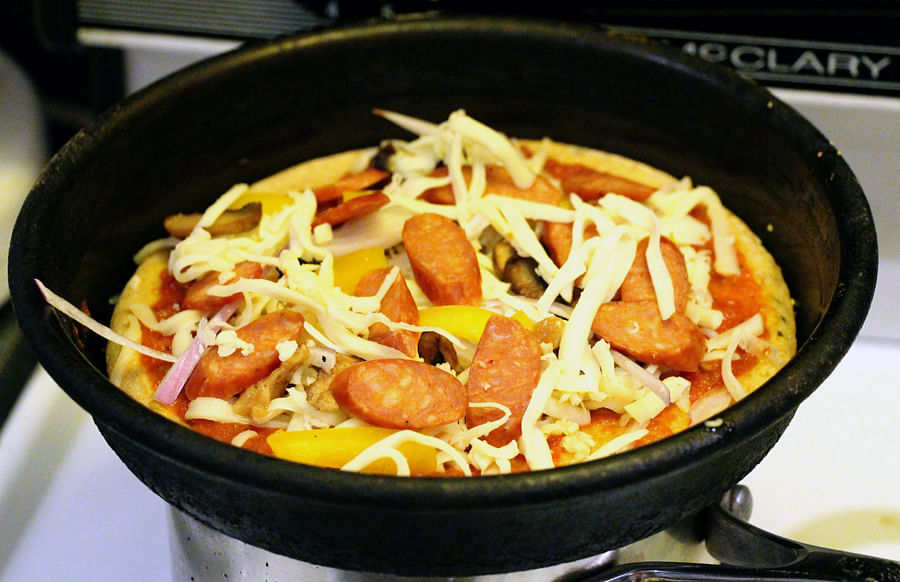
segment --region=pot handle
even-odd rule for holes
[[[865,580],[875,582],[900,582],[900,562],[869,556],[820,547],[783,538],[763,530],[748,523],[750,491],[743,485],[738,485],[726,494],[721,503],[706,510],[706,548],[715,559],[730,566],[762,569],[791,575],[798,579],[814,579],[844,581]]]
[[[726,494],[721,503],[708,508],[701,513],[701,521],[706,525],[705,540],[707,550],[720,564],[694,564],[670,562],[652,562],[634,563],[612,568],[580,582],[602,581],[615,582],[639,581],[705,582],[743,581],[778,582],[815,580],[834,582],[900,582],[900,562],[875,557],[828,549],[779,537],[747,523],[751,502],[749,490],[745,486],[739,485]]]

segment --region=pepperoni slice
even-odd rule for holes
[[[546,160],[543,168],[546,173],[560,180],[562,190],[566,193],[574,193],[586,201],[594,201],[611,192],[639,201],[646,200],[656,189],[623,177],[599,171],[578,163],[563,163],[551,158]]]
[[[573,227],[572,223],[563,223],[542,221],[541,240],[554,262],[560,267],[567,260],[571,251],[573,240]],[[590,238],[599,235],[595,225],[589,224],[584,232],[584,239]]]
[[[678,311],[663,322],[655,300],[628,301],[616,301],[603,304],[598,311],[592,323],[592,331],[615,348],[642,362],[688,372],[696,371],[705,352],[705,337],[698,325]]]
[[[195,309],[206,312],[217,310],[227,304],[240,297],[238,293],[227,297],[213,296],[206,294],[211,287],[219,284],[220,272],[213,271],[194,281],[187,289],[182,305],[187,309]],[[246,261],[237,264],[234,269],[235,276],[228,280],[228,285],[240,279],[252,279],[261,278],[263,274],[263,266],[255,262]]]
[[[251,385],[266,377],[278,367],[280,360],[276,347],[281,341],[297,339],[303,330],[304,318],[297,312],[289,310],[281,310],[266,314],[237,330],[237,336],[242,340],[254,345],[254,350],[246,356],[239,350],[227,356],[218,356],[218,349],[212,348],[204,353],[184,388],[185,395],[191,400],[203,396],[222,398],[228,398],[242,392]]]
[[[418,308],[403,276],[397,276],[381,300],[380,311],[392,321],[410,324],[417,324],[419,320]],[[369,329],[369,339],[379,343],[396,349],[413,358],[417,356],[418,352],[419,333],[411,330],[393,330],[383,323],[373,323]],[[359,296],[370,296],[375,295],[388,275],[392,271],[391,267],[385,267],[370,271],[360,279],[355,288],[354,295]]]
[[[545,221],[542,223],[541,236],[541,241],[547,249],[551,258],[557,266],[561,266],[567,259],[571,251],[573,240],[572,223],[566,223]]]
[[[373,168],[368,168],[359,172],[346,175],[335,182],[331,184],[316,188],[313,190],[318,203],[328,202],[337,200],[341,198],[345,192],[351,192],[369,189],[390,177],[390,173],[384,170]]]
[[[380,208],[389,202],[389,197],[381,192],[373,192],[373,193],[362,195],[340,203],[334,206],[325,209],[318,212],[310,224],[314,227],[327,222],[333,226],[337,226],[351,219],[373,213]]]
[[[641,240],[638,245],[634,261],[626,277],[621,286],[621,301],[630,301],[657,300],[649,270],[646,254],[649,243],[649,237]],[[674,292],[676,312],[684,312],[690,290],[690,286],[684,257],[676,245],[670,240],[664,237],[660,241],[660,248],[663,259],[671,278]]]
[[[424,213],[410,218],[405,222],[402,232],[402,238],[416,281],[428,298],[436,305],[464,304],[473,305],[481,300],[481,275],[475,250],[461,227],[451,219],[435,213]]]
[[[451,374],[421,361],[401,359],[382,359],[360,362],[345,369],[334,378],[331,389],[335,399],[343,409],[361,420],[380,427],[415,430],[438,426],[459,420],[465,413],[467,403],[466,388]]]
[[[489,165],[485,167],[486,183],[485,194],[494,194],[536,202],[557,205],[562,201],[563,195],[560,190],[544,177],[538,176],[529,188],[523,190],[517,187],[508,171],[502,166]],[[426,190],[420,197],[430,202],[438,204],[453,204],[455,200],[451,184]],[[442,177],[448,175],[448,169],[443,166],[432,172],[431,176]],[[471,180],[471,168],[467,166],[462,168],[464,179],[468,184]]]
[[[563,198],[563,193],[547,179],[541,176],[537,176],[530,187],[526,189],[521,189],[516,186],[507,169],[501,166],[486,166],[486,184],[485,194],[495,194],[529,201],[555,205],[559,205]]]
[[[535,337],[522,324],[510,318],[496,315],[489,319],[476,349],[469,372],[467,384],[470,403],[496,402],[510,408],[511,416],[504,425],[490,432],[486,438],[491,445],[502,446],[521,435],[521,421],[539,379],[541,371],[541,349]],[[473,427],[501,417],[503,412],[493,407],[474,407],[470,405],[466,413],[467,425]]]

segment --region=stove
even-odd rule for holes
[[[900,181],[900,153],[894,145],[900,133],[900,85],[890,80],[900,62],[900,51],[885,46],[814,42],[805,47],[783,48],[782,41],[748,36],[691,35],[656,29],[644,29],[669,42],[736,64],[763,63],[755,72],[779,97],[799,110],[836,144],[858,176],[873,208],[880,248],[879,277],[872,309],[857,341],[832,374],[800,408],[778,444],[742,482],[753,495],[749,523],[788,539],[900,561],[900,467],[895,449],[900,442],[900,400],[895,389],[900,370],[900,314],[893,302],[900,294],[900,235],[892,225],[900,210],[895,190]],[[189,579],[198,581],[228,578],[282,580],[285,572],[272,568],[259,572],[237,564],[219,570],[197,560],[217,553],[182,541],[186,538],[217,535],[170,508],[132,475],[107,446],[89,417],[38,367],[26,378],[23,392],[11,409],[0,435],[0,582],[35,580],[162,582]],[[101,29],[80,29],[81,42],[121,47],[125,54],[127,86],[130,92],[189,62],[236,46],[240,40]],[[866,55],[870,63],[880,63],[880,79],[845,76],[837,84],[821,77],[804,81],[802,73],[818,74],[814,63],[786,80],[771,76],[785,73],[806,49],[806,63],[823,54]],[[304,579],[327,580],[330,573],[313,568]],[[709,557],[703,551],[679,557],[689,561],[702,561]],[[671,559],[671,555],[641,554],[640,559]],[[781,47],[781,57],[770,57],[772,47]]]

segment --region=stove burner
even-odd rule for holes
[[[349,571],[304,562],[255,547],[220,533],[174,508],[170,512],[171,533],[170,544],[173,567],[173,579],[207,582],[235,579],[279,581],[296,580],[300,581],[313,580],[320,582],[437,582],[449,580],[464,582],[572,582],[608,579],[602,574],[620,565],[664,559],[673,562],[712,563],[712,558],[705,550],[697,518],[689,518],[664,531],[620,549],[579,560],[527,571],[464,577],[420,577],[412,578],[387,574]]]
[[[348,571],[304,562],[255,547],[220,533],[173,508],[170,514],[172,528],[170,542],[173,564],[173,579],[197,582],[209,582],[233,579],[262,580],[313,580],[324,582],[409,582],[412,578],[384,574]],[[578,561],[520,573],[491,575],[463,578],[414,578],[421,581],[459,580],[483,582],[520,582],[560,580],[571,574],[593,572],[610,566],[616,559],[613,551]]]
[[[900,562],[826,549],[781,538],[746,523],[752,508],[752,497],[747,487],[739,485],[724,495],[718,507],[710,507],[656,534],[625,547],[584,559],[528,571],[465,577],[415,577],[422,582],[449,580],[472,582],[611,582],[641,580],[697,581],[734,580],[776,581],[795,580],[866,580],[887,582],[900,580]],[[304,562],[276,554],[228,537],[173,508],[170,513],[171,527],[170,541],[174,579],[207,582],[235,579],[278,581],[293,580],[331,582],[408,582],[414,578],[385,574],[349,571]]]

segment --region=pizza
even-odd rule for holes
[[[707,421],[760,386],[792,357],[797,344],[791,296],[777,264],[747,225],[725,207],[714,190],[621,155],[557,141],[514,139],[459,110],[438,124],[387,111],[375,112],[414,136],[304,162],[255,183],[234,185],[202,211],[166,217],[167,237],[149,243],[135,255],[137,269],[118,297],[109,328],[123,340],[108,343],[107,361],[110,380],[137,401],[173,421],[232,445],[296,462],[346,470],[404,475],[463,476],[539,470],[593,460],[642,446]]]

